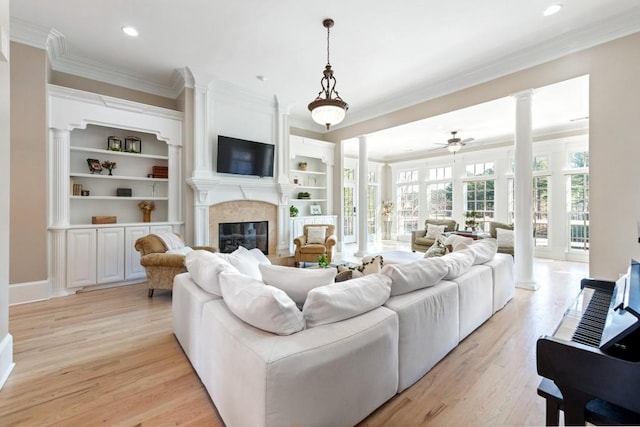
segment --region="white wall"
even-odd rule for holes
[[[8,302],[9,267],[9,218],[10,183],[10,95],[9,42],[9,0],[0,0],[0,46],[6,46],[7,51],[0,52],[0,150],[3,154],[0,158],[0,233],[3,237],[0,241],[0,388],[3,386],[13,366],[13,348],[12,337],[9,333]]]

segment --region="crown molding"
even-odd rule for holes
[[[10,20],[10,37],[11,41],[41,49],[46,50],[51,29],[34,24],[12,17]]]

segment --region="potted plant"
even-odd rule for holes
[[[299,192],[298,195],[298,199],[309,199],[311,196],[309,192]]]
[[[330,264],[327,258],[326,253],[324,253],[319,257],[318,262],[318,266],[321,268],[325,268],[329,267],[329,263]]]
[[[471,229],[470,230],[475,232],[477,228],[479,223],[478,224],[477,218],[480,218],[480,214],[474,210],[470,211],[465,212],[465,230]]]
[[[106,160],[102,162],[101,166],[109,171],[109,175],[112,175],[112,170],[116,168],[117,166],[116,162],[108,161],[110,160]]]
[[[291,205],[290,208],[290,217],[297,217],[299,212],[298,208],[293,205]]]

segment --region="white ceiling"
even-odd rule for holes
[[[565,55],[640,30],[640,0],[556,0],[565,4],[557,15],[542,17],[542,11],[555,0],[397,0],[335,0],[313,1],[289,0],[232,1],[210,0],[11,0],[11,40],[42,47],[49,41],[51,62],[54,69],[167,96],[176,96],[181,86],[181,76],[187,66],[199,83],[221,80],[255,92],[278,96],[279,103],[290,110],[292,125],[320,132],[324,129],[310,121],[307,105],[316,96],[326,59],[326,32],[321,21],[328,16],[336,21],[331,33],[331,59],[341,96],[351,105],[342,127]],[[494,103],[442,116],[430,124],[431,130],[408,128],[415,141],[397,141],[390,130],[371,137],[392,140],[404,149],[446,141],[451,130],[459,130],[462,138],[496,138],[504,123],[470,121],[484,108],[496,109],[495,116],[508,114],[509,100],[499,100]],[[134,25],[141,35],[133,40],[120,32],[123,25]],[[563,120],[575,116],[576,112],[560,109],[557,117]],[[546,107],[556,107],[560,103],[551,100]]]

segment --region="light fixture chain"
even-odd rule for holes
[[[327,26],[327,65],[330,65],[330,45],[329,47],[330,39],[330,28],[331,27]]]

